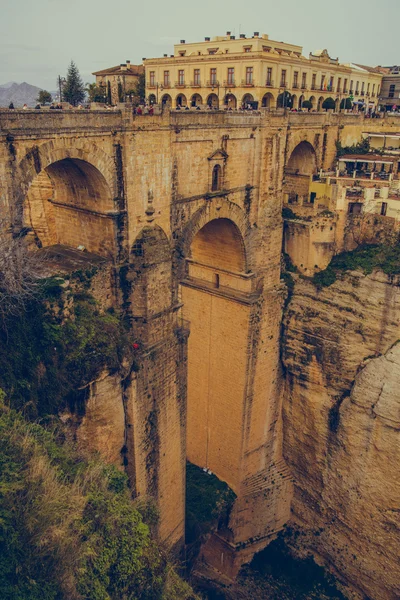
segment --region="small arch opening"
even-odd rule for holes
[[[221,189],[222,177],[222,170],[220,165],[216,164],[213,168],[212,175],[212,185],[211,189],[213,192],[218,191]]]

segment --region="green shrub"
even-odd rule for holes
[[[326,110],[333,109],[335,109],[335,101],[330,97],[329,97],[325,99],[322,104],[322,108]]]
[[[54,414],[66,404],[83,405],[84,393],[77,390],[96,378],[104,368],[115,372],[119,367],[123,355],[128,355],[129,350],[126,332],[118,315],[100,312],[93,297],[87,292],[76,293],[71,316],[63,321],[49,308],[49,304],[63,305],[61,298],[63,291],[58,280],[52,279],[47,282],[42,300],[32,300],[28,305],[25,313],[19,316],[9,315],[0,325],[0,386],[6,391],[12,407],[19,409],[25,408],[31,416]]]
[[[0,597],[4,600],[148,600],[196,599],[191,588],[181,580],[151,537],[148,527],[132,502],[125,474],[95,458],[84,459],[67,444],[60,442],[60,436],[36,424],[27,423],[19,414],[0,403]]]
[[[334,257],[326,269],[315,274],[313,278],[313,282],[318,288],[329,286],[336,281],[338,272],[359,270],[366,274],[372,273],[374,269],[380,269],[387,275],[392,276],[400,274],[400,245],[391,246],[385,245],[362,245],[352,251],[342,253]]]

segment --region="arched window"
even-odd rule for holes
[[[212,191],[219,191],[221,187],[221,167],[218,163],[213,167],[212,176]]]

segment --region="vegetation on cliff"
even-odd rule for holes
[[[84,279],[79,292],[72,293],[65,281],[60,278],[49,280],[43,283],[41,294],[28,300],[24,311],[17,314],[10,312],[0,322],[0,387],[6,392],[12,408],[22,409],[31,417],[55,414],[67,404],[78,410],[84,409],[85,386],[92,381],[106,368],[111,372],[119,369],[122,359],[129,357],[129,345],[122,321],[114,312],[102,312],[93,297],[84,289],[89,278],[83,274],[77,274]]]
[[[61,433],[50,432],[40,425],[25,421],[21,415],[7,407],[2,399],[0,405],[0,595],[3,600],[77,600],[81,599],[100,600],[156,600],[195,599],[191,588],[179,578],[151,537],[149,529],[132,501],[125,474],[93,457],[84,458],[62,439]]]
[[[370,274],[376,269],[382,270],[386,274],[391,276],[400,274],[400,245],[395,245],[391,246],[387,245],[361,245],[355,250],[348,252],[344,252],[334,257],[326,269],[315,274],[312,279],[313,283],[320,288],[332,285],[336,280],[340,272],[352,271],[359,270],[366,274]]]

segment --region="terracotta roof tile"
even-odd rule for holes
[[[134,65],[130,64],[126,69],[122,69],[121,65],[116,66],[108,68],[92,73],[94,75],[111,75],[116,74],[135,75],[139,75],[145,71],[143,65]]]

